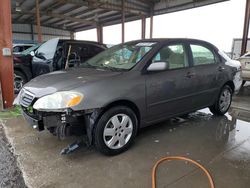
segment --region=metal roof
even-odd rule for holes
[[[67,30],[75,32],[94,28],[98,25],[106,26],[121,23],[122,13],[122,0],[39,0],[40,8],[40,17],[41,25],[49,27]],[[124,5],[125,21],[131,21],[140,19],[144,17],[148,17],[151,15],[157,15],[193,8],[215,3],[222,2],[228,0],[124,0]],[[12,23],[36,24],[36,10],[35,8],[36,0],[11,0],[12,6]]]

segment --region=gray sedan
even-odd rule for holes
[[[71,135],[79,135],[86,138],[87,145],[93,145],[101,152],[108,155],[115,155],[127,150],[134,140],[139,128],[160,122],[174,116],[182,115],[208,106],[213,114],[218,115],[224,115],[229,109],[235,87],[233,79],[237,69],[225,64],[226,60],[218,53],[218,49],[210,43],[204,41],[191,39],[153,39],[134,41],[112,47],[92,58],[77,68],[55,72],[37,77],[26,84],[16,99],[15,103],[20,104],[25,118],[32,126],[40,131],[46,129],[61,138]]]

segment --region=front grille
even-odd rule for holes
[[[25,107],[27,107],[31,105],[35,97],[32,93],[26,90],[22,89],[21,91],[20,98],[20,104]]]

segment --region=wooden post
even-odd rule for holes
[[[122,0],[122,43],[124,43],[125,39],[125,13],[124,9],[125,7],[125,0]]]
[[[37,27],[38,41],[38,43],[41,43],[42,41],[41,27],[40,22],[40,12],[39,8],[40,10],[39,4],[39,0],[36,0],[36,13]]]
[[[13,70],[12,43],[12,32],[11,11],[11,1],[9,0],[1,0],[0,13],[0,26],[1,30],[0,35],[0,75],[1,89],[3,104],[3,108],[7,108],[11,107],[14,99],[14,88],[13,83],[14,79],[13,76],[14,72]]]
[[[248,38],[249,27],[250,15],[250,0],[246,0],[245,18],[244,21],[243,36],[242,40],[241,55],[244,55],[246,53]]]
[[[70,39],[73,40],[75,39],[74,32],[72,31],[70,31]]]
[[[143,16],[141,22],[142,20],[141,25],[142,23],[141,28],[141,38],[144,39],[145,39],[146,25],[146,20],[145,16]]]
[[[99,43],[103,43],[103,27],[102,26],[98,24],[97,27],[97,40]]]
[[[154,38],[153,37],[153,15],[151,13],[150,20],[150,39]]]

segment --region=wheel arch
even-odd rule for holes
[[[126,100],[120,100],[114,101],[108,104],[103,108],[102,113],[103,113],[109,109],[116,106],[125,106],[131,109],[135,114],[137,118],[138,122],[138,126],[140,125],[140,121],[141,117],[140,111],[137,105],[133,102],[129,100],[125,99]],[[100,115],[102,115],[101,113]]]
[[[29,77],[23,69],[19,67],[14,67],[14,74],[16,70],[17,71],[23,74],[28,82],[29,78]]]
[[[226,84],[227,85],[231,88],[233,93],[234,93],[235,90],[235,86],[233,81],[227,81],[223,86],[223,88]]]
[[[129,100],[117,100],[115,101],[114,101],[101,108],[97,109],[95,109],[92,113],[87,119],[88,120],[86,123],[86,128],[88,140],[89,145],[91,145],[93,144],[94,132],[96,125],[100,118],[105,112],[113,107],[120,106],[125,106],[131,109],[135,114],[138,122],[137,127],[138,125],[137,130],[139,129],[141,120],[141,115],[138,107],[136,104]]]

